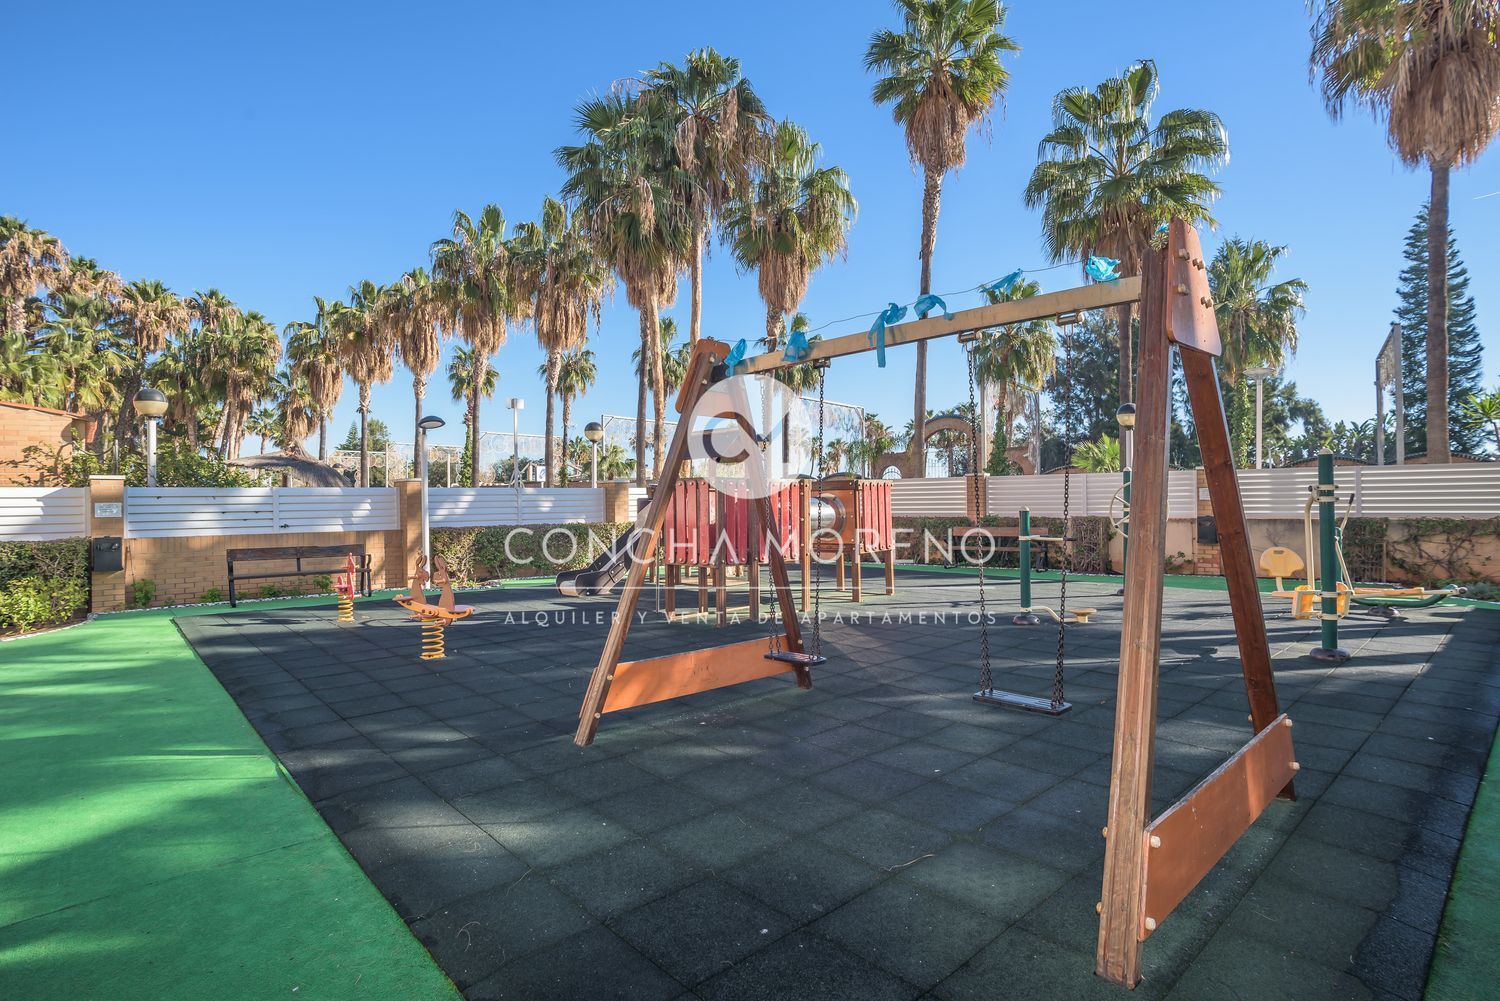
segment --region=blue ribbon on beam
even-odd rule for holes
[[[1101,283],[1118,281],[1121,276],[1118,271],[1120,260],[1096,255],[1092,255],[1087,258],[1084,269],[1086,275],[1093,280]]]
[[[1024,269],[1018,269],[987,285],[981,286],[981,291],[999,294],[1007,294],[1012,291],[1021,280],[1024,274]]]
[[[878,367],[885,368],[885,336],[887,326],[899,322],[906,314],[906,307],[891,301],[885,310],[876,318],[869,331],[869,343],[875,347]]]
[[[798,362],[807,357],[811,349],[806,333],[802,331],[792,331],[789,336],[783,352],[783,360],[789,362]]]
[[[734,369],[743,359],[747,350],[747,339],[741,338],[730,350],[724,359],[724,363],[728,370],[732,375]]]
[[[948,310],[944,301],[939,295],[929,293],[919,297],[913,305],[913,310],[919,318],[926,319],[933,309],[939,309],[945,319],[952,320],[952,315]]]

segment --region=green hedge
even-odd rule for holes
[[[88,539],[72,539],[56,541],[0,543],[0,632],[22,632],[67,621],[86,609],[89,600]]]
[[[629,523],[596,523],[591,524],[516,526],[495,526],[479,528],[433,530],[431,539],[434,555],[443,557],[456,581],[470,583],[490,579],[554,574],[561,570],[583,568],[620,534],[630,528]]]
[[[944,562],[942,549],[946,544],[949,529],[954,529],[959,534],[972,525],[970,519],[963,517],[930,518],[896,517],[893,522],[898,531],[898,558],[933,564]],[[1075,539],[1072,571],[1079,573],[1109,573],[1107,548],[1111,533],[1108,518],[1093,516],[1070,518],[1073,526],[1070,535]],[[1035,516],[1031,520],[1032,531],[1038,534],[1055,536],[1063,534],[1063,519]],[[979,522],[984,527],[1016,527],[1019,521],[1017,517],[987,516]],[[1018,568],[1018,553],[999,553],[990,562],[991,566]],[[924,539],[924,532],[931,536],[931,542]]]

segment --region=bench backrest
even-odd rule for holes
[[[285,560],[290,559],[331,557],[345,557],[352,553],[362,564],[366,558],[365,546],[361,543],[329,546],[297,546],[230,549],[226,551],[226,556],[229,561]]]

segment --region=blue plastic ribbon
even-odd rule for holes
[[[728,370],[732,373],[734,368],[742,361],[746,353],[747,347],[747,339],[741,338],[731,349],[725,357],[724,362]]]
[[[929,293],[919,297],[913,305],[913,310],[919,318],[926,319],[933,309],[939,309],[942,313],[944,319],[951,320],[952,316],[948,310],[944,301],[939,295]]]
[[[1021,280],[1024,274],[1024,269],[1018,269],[987,285],[981,286],[981,290],[988,293],[1007,294],[1011,292]]]
[[[1154,236],[1159,237],[1167,233],[1169,229],[1169,224],[1166,222],[1161,222],[1154,232]]]
[[[792,331],[787,340],[783,354],[783,360],[789,362],[798,362],[807,357],[811,349],[806,333],[802,331]]]
[[[1097,282],[1111,282],[1119,280],[1121,276],[1118,271],[1120,260],[1094,255],[1090,255],[1087,260],[1084,269],[1086,276]]]
[[[906,315],[906,307],[891,301],[885,310],[876,318],[869,331],[869,343],[875,347],[878,367],[885,368],[885,335],[887,326],[898,322]]]

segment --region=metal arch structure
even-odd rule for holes
[[[1386,388],[1390,388],[1393,394],[1393,401],[1395,448],[1395,465],[1405,464],[1405,431],[1403,390],[1402,327],[1394,321],[1376,359],[1375,369],[1376,407],[1376,465],[1385,464],[1385,414]]]
[[[1141,275],[889,326],[884,337],[887,348],[1081,311],[1141,303],[1135,466],[1120,659],[1095,973],[1126,988],[1139,983],[1143,943],[1275,798],[1292,796],[1293,756],[1290,720],[1279,710],[1257,584],[1214,361],[1222,349],[1197,232],[1179,219],[1167,228],[1166,245],[1148,251]],[[1221,551],[1254,733],[1250,741],[1173,806],[1153,820],[1150,811],[1163,603],[1170,395],[1170,352],[1178,350],[1220,533]],[[629,578],[580,709],[576,745],[590,745],[606,712],[792,671],[804,689],[813,684],[807,663],[771,661],[763,640],[626,663],[620,658],[691,430],[685,420],[675,431],[662,479],[644,516]],[[866,331],[822,340],[794,363],[773,352],[746,359],[726,373],[727,344],[706,338],[699,341],[675,407],[686,414],[718,376],[767,373],[795,365],[875,351]],[[777,601],[792,609],[784,563],[771,559]],[[802,651],[796,616],[785,618],[786,650]]]

